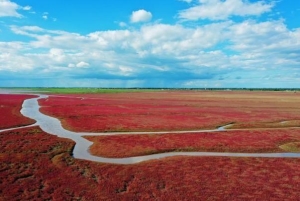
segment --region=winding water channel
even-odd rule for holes
[[[70,139],[76,142],[76,144],[73,150],[73,157],[78,159],[82,159],[92,161],[105,163],[122,164],[131,164],[138,163],[144,161],[163,158],[173,156],[211,156],[234,157],[269,157],[276,158],[280,157],[291,158],[300,158],[300,153],[237,153],[215,152],[173,152],[154,154],[149,155],[132,157],[120,158],[107,158],[98,156],[90,155],[89,148],[93,143],[82,136],[105,136],[109,135],[132,134],[152,134],[187,133],[193,133],[213,132],[225,130],[228,125],[213,130],[183,131],[154,132],[125,132],[103,133],[90,133],[74,132],[66,130],[62,127],[61,122],[57,119],[53,117],[48,116],[44,114],[39,111],[40,105],[39,107],[38,100],[41,99],[48,98],[48,95],[37,95],[40,97],[28,99],[24,101],[22,106],[21,113],[26,117],[36,120],[36,123],[33,125],[38,125],[44,131],[50,134],[55,135],[59,137],[66,138]]]

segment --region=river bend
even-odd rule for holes
[[[62,127],[61,123],[58,119],[44,114],[39,111],[40,105],[39,107],[38,100],[41,99],[48,98],[48,95],[37,95],[40,97],[28,99],[24,101],[22,106],[21,113],[26,117],[36,120],[36,123],[33,125],[38,125],[45,132],[59,137],[71,139],[76,143],[72,154],[74,158],[87,160],[92,161],[105,163],[122,164],[132,164],[155,159],[159,159],[172,156],[208,156],[231,157],[262,157],[277,158],[281,157],[288,158],[300,158],[300,153],[237,153],[215,152],[173,152],[154,154],[149,155],[132,157],[120,158],[107,158],[98,156],[90,155],[89,148],[93,143],[82,136],[118,135],[123,134],[164,134],[171,133],[212,132],[225,130],[228,125],[212,130],[188,131],[181,131],[159,132],[125,132],[103,133],[86,133],[74,132],[66,130]]]

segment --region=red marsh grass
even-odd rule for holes
[[[64,127],[72,131],[89,132],[135,131],[158,131],[181,130],[213,129],[219,126],[234,122],[233,128],[252,128],[300,126],[300,96],[298,93],[284,92],[269,92],[211,91],[171,91],[167,92],[149,92],[87,95],[89,94],[71,95],[64,97],[51,97],[46,100],[40,100],[39,102],[42,106],[41,111],[46,114],[59,118],[62,122]],[[289,121],[284,124],[283,121]]]
[[[300,192],[300,172],[300,159],[239,158],[221,157],[172,157],[161,160],[154,160],[132,165],[118,165],[104,164],[75,159],[71,157],[71,152],[74,145],[72,141],[44,133],[38,127],[34,127],[1,133],[0,138],[0,200],[298,200]]]
[[[8,94],[0,94],[0,129],[10,128],[14,127],[18,127],[28,125],[35,123],[35,121],[31,119],[24,117],[20,112],[22,105],[23,101],[26,99],[36,97],[34,96],[28,95]]]
[[[234,131],[199,133],[175,134],[163,134],[141,135],[128,135],[106,136],[86,136],[85,138],[95,143],[90,148],[90,152],[94,155],[106,157],[118,158],[143,155],[147,155],[157,153],[183,151],[217,152],[250,153],[258,153],[287,152],[279,146],[291,143],[300,142],[300,129],[287,130],[285,129],[280,129],[276,130],[264,130],[242,131]]]

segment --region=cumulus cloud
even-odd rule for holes
[[[77,63],[76,66],[76,67],[80,68],[84,68],[89,67],[90,64],[86,62],[80,61],[82,62]]]
[[[63,49],[53,48],[52,47],[49,51],[49,56],[53,61],[62,62],[63,62],[65,58],[65,54]]]
[[[15,72],[20,72],[24,70],[30,70],[35,68],[35,62],[32,58],[28,58],[19,51],[26,49],[26,44],[19,42],[0,42],[0,72],[2,71]]]
[[[221,86],[228,80],[232,80],[232,86],[242,86],[246,83],[260,83],[264,80],[277,82],[282,87],[287,83],[300,83],[300,51],[300,28],[291,29],[286,25],[285,20],[272,20],[258,21],[248,18],[240,18],[237,22],[233,16],[257,16],[267,12],[272,8],[273,4],[265,1],[225,0],[179,0],[189,3],[190,8],[182,11],[178,14],[181,19],[190,20],[209,19],[209,23],[186,23],[167,24],[159,22],[147,23],[134,26],[130,23],[118,22],[120,29],[94,32],[82,34],[60,30],[51,30],[36,26],[10,26],[11,34],[17,34],[28,39],[21,41],[0,41],[0,86],[3,81],[1,75],[9,75],[14,74],[20,76],[27,74],[33,77],[62,78],[64,83],[68,80],[76,80],[79,86],[90,86],[88,82],[96,83],[97,86],[129,86],[192,87]],[[22,7],[8,0],[0,0],[0,16],[22,17],[17,11],[31,10],[30,6]],[[130,19],[131,23],[147,22],[151,20],[152,14],[144,10],[133,11]],[[44,18],[51,20],[51,16],[46,13],[41,13]],[[5,1],[5,11],[2,9]],[[87,80],[86,84],[83,80]]]
[[[31,6],[27,6],[23,7],[23,10],[27,11],[31,10]]]
[[[224,20],[229,18],[233,16],[256,16],[270,11],[274,5],[273,3],[268,4],[263,1],[260,1],[252,3],[245,0],[224,0],[226,1],[218,0],[199,0],[199,4],[185,10],[179,11],[179,18],[189,20],[209,19],[212,20]]]
[[[242,22],[224,21],[190,27],[179,24],[172,25],[160,23],[146,24],[136,28],[108,31],[98,31],[84,35],[58,30],[49,30],[34,26],[12,26],[11,29],[14,33],[23,35],[32,38],[26,42],[0,42],[0,70],[19,72],[34,70],[40,73],[58,73],[82,79],[114,79],[139,80],[148,79],[157,80],[168,77],[167,79],[182,80],[187,79],[198,80],[197,82],[188,82],[193,84],[206,83],[199,80],[212,79],[223,80],[227,77],[243,77],[243,71],[247,72],[244,76],[249,76],[253,72],[258,72],[262,76],[271,76],[270,72],[277,72],[290,71],[290,75],[299,74],[300,56],[299,50],[300,46],[300,29],[289,30],[283,20],[259,22],[252,20],[247,20]]]
[[[0,17],[21,17],[21,13],[20,15],[17,11],[20,7],[19,5],[15,3],[10,1],[11,0],[0,0]]]
[[[152,15],[151,12],[149,12],[145,10],[141,9],[142,10],[133,11],[131,16],[130,19],[132,23],[145,22],[150,21],[152,19]]]

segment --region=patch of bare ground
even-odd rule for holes
[[[284,144],[278,147],[282,148],[281,149],[289,152],[300,153],[300,142],[294,142],[290,143]]]

